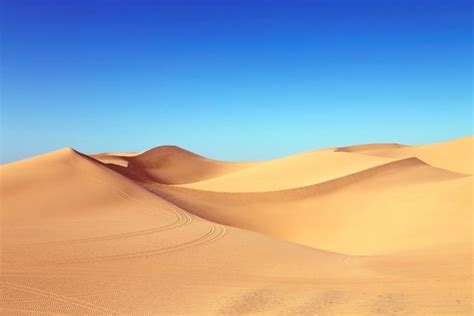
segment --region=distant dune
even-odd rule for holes
[[[313,247],[342,253],[360,255],[371,255],[435,245],[445,243],[456,243],[468,240],[471,233],[469,199],[469,190],[472,186],[472,178],[429,166],[416,158],[406,158],[321,183],[294,189],[264,192],[236,193],[214,192],[171,187],[157,184],[152,186],[162,196],[176,204],[204,218],[221,223],[257,231]],[[448,231],[452,227],[458,227],[456,234],[448,236],[437,234],[437,231]],[[456,216],[452,217],[451,208],[457,208]]]
[[[162,146],[140,153],[109,153],[86,155],[69,148],[1,166],[1,292],[0,309],[4,315],[57,314],[169,314],[223,315],[246,314],[281,315],[473,315],[472,283],[473,217],[473,159],[474,137],[427,145],[367,144],[315,150],[274,160],[238,163],[213,160],[174,146]]]
[[[136,155],[125,155],[115,154],[109,155],[103,154],[92,156],[108,164],[113,169],[135,180],[143,180],[168,184],[179,184],[200,181],[220,176],[246,168],[256,164],[251,162],[237,163],[218,161],[203,157],[191,152],[176,146],[160,146]]]
[[[393,160],[389,158],[381,157],[354,155],[347,153],[337,152],[332,149],[325,149],[308,152],[274,160],[257,163],[253,166],[206,180],[184,184],[181,186],[211,191],[234,192],[262,192],[274,190],[290,189],[330,180],[389,162]]]
[[[372,150],[376,151],[387,150],[391,150],[405,147],[409,147],[408,146],[396,143],[374,143],[370,144],[364,144],[356,145],[341,147],[336,148],[335,152],[351,152],[353,153],[358,152],[362,152]]]
[[[446,142],[425,145],[413,146],[378,147],[372,148],[356,148],[359,146],[352,146],[353,152],[369,155],[396,158],[418,157],[433,166],[465,174],[473,174],[473,156],[474,140],[473,136],[466,137]]]

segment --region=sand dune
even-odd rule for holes
[[[395,144],[371,144],[313,151],[275,160],[250,163],[228,163],[205,158],[176,147],[159,147],[140,154],[108,153],[88,156],[68,148],[33,158],[1,166],[1,289],[0,310],[5,314],[192,314],[333,315],[416,314],[433,315],[472,314],[472,271],[473,177],[467,174],[473,157],[471,138],[424,146],[403,146]]]
[[[264,192],[236,193],[214,192],[158,185],[153,186],[160,194],[174,203],[202,217],[221,223],[257,231],[313,247],[343,253],[361,255],[371,255],[417,248],[444,243],[455,243],[468,239],[471,232],[470,216],[472,212],[470,205],[470,190],[472,186],[472,178],[429,166],[417,158],[409,158],[389,163],[322,183],[295,189]],[[436,234],[453,226],[458,228],[457,234],[447,236]],[[456,216],[452,216],[450,209],[456,209]]]
[[[53,153],[2,167],[2,277],[0,283],[3,291],[1,306],[7,313],[35,311],[42,312],[91,314],[198,312],[220,311],[236,304],[236,310],[256,308],[239,302],[240,297],[262,292],[267,296],[265,288],[276,282],[284,288],[295,282],[311,285],[339,271],[351,280],[355,271],[362,271],[357,262],[345,262],[344,256],[306,248],[203,220],[162,199],[97,162],[70,149],[64,149]],[[189,304],[174,306],[173,301],[180,301],[184,295]],[[351,273],[344,272],[346,266],[355,266]],[[291,258],[281,258],[280,253],[291,253]],[[241,256],[253,258],[252,262],[241,261]],[[215,295],[223,298],[216,304]],[[225,280],[218,281],[215,273]],[[171,282],[167,287],[161,282]],[[249,247],[249,240],[254,246]]]
[[[356,146],[341,148],[338,150],[355,152],[364,154],[384,157],[397,158],[418,157],[433,166],[465,174],[473,174],[473,159],[474,135],[465,137],[445,142],[415,146],[401,146],[369,148]]]
[[[213,160],[196,154],[176,146],[160,146],[134,156],[108,155],[105,154],[93,156],[95,158],[109,165],[113,169],[127,176],[136,180],[144,180],[167,184],[180,184],[200,181],[240,170],[256,164],[252,162],[235,163]]]
[[[170,210],[156,210],[147,203],[155,203],[156,197],[136,185],[129,180],[71,149],[67,148],[55,152],[27,160],[2,166],[2,194],[3,220],[9,224],[4,226],[4,237],[14,233],[14,237],[6,239],[22,243],[55,241],[48,238],[68,239],[94,238],[100,236],[99,232],[104,230],[104,235],[113,235],[126,230],[132,230],[137,226],[143,229],[142,225],[153,227],[148,221],[159,219],[164,225],[173,223],[174,217]],[[25,220],[39,223],[31,228],[38,231],[22,230]],[[137,218],[137,213],[144,218]],[[64,222],[60,225],[54,224]]]
[[[341,152],[336,152],[332,149],[324,149],[304,153],[269,161],[262,162],[250,167],[207,180],[181,185],[185,187],[211,191],[232,192],[260,192],[296,188],[322,182],[389,162],[393,160],[385,157],[376,157],[357,155]]]
[[[347,152],[354,153],[367,151],[372,150],[383,150],[396,149],[405,147],[409,147],[406,145],[395,143],[372,143],[370,144],[363,144],[347,146],[342,147],[338,147],[335,151],[340,152]]]

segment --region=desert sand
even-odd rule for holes
[[[7,315],[55,314],[122,315],[136,314],[255,315],[473,315],[473,160],[474,137],[468,137],[428,145],[369,144],[319,149],[272,160],[249,162],[227,162],[213,160],[174,146],[161,146],[139,153],[107,153],[87,155],[68,148],[1,166],[1,290],[0,311]]]

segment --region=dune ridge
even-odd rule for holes
[[[174,146],[159,147],[137,154],[108,153],[87,155],[70,148],[0,166],[1,240],[0,310],[6,314],[170,314],[225,315],[245,314],[278,315],[350,314],[365,315],[382,314],[469,315],[473,313],[472,272],[473,176],[468,173],[472,159],[472,137],[430,145],[368,144],[316,150],[268,161],[241,163],[215,161]]]
[[[110,155],[103,154],[93,156],[97,159],[107,164],[116,171],[126,176],[135,180],[148,179],[146,180],[166,184],[181,184],[200,181],[236,171],[253,165],[255,163],[249,162],[229,162],[219,161],[204,157],[184,149],[177,146],[160,146],[151,149],[139,154],[130,156]]]
[[[215,192],[155,184],[148,184],[164,198],[204,218],[225,224],[253,230],[313,247],[336,252],[364,255],[371,255],[397,249],[402,250],[407,247],[416,247],[443,242],[455,242],[465,239],[470,231],[470,226],[463,225],[461,221],[469,220],[470,211],[467,191],[472,184],[468,176],[432,167],[417,158],[406,158],[335,179],[305,187],[285,190],[262,192]],[[445,237],[427,239],[421,229],[434,230],[454,221],[445,208],[458,204],[462,207],[458,211],[460,216],[455,222],[461,229],[452,241]],[[386,211],[380,212],[386,203],[392,203],[403,210],[391,214]],[[460,192],[436,195],[453,185]],[[403,237],[415,233],[418,229],[420,235],[408,242]],[[388,216],[397,224],[388,225],[384,221],[384,216]],[[432,201],[438,201],[425,210],[422,206]],[[430,216],[432,223],[424,221],[424,216]],[[464,196],[460,203],[450,201]],[[425,192],[426,197],[420,199],[419,192]],[[394,242],[393,238],[398,238],[404,242]],[[368,240],[377,236],[377,242]],[[322,234],[313,231],[318,228]]]
[[[358,153],[374,156],[394,158],[399,159],[409,157],[417,157],[436,167],[464,174],[473,174],[473,164],[474,136],[470,135],[470,136],[463,137],[448,141],[430,144],[426,144],[413,146],[406,146],[390,148],[370,148],[364,147],[357,150]]]
[[[349,153],[337,152],[333,149],[321,149],[293,155],[273,160],[261,162],[248,168],[216,177],[207,180],[180,185],[178,186],[209,191],[234,192],[260,192],[280,190],[302,187],[326,181],[390,162],[395,159],[380,157],[371,157],[355,155]]]
[[[193,192],[193,194],[208,194],[221,195],[231,199],[240,199],[245,196],[247,200],[273,199],[272,200],[298,199],[316,195],[328,193],[345,187],[358,182],[362,182],[378,175],[389,172],[396,172],[401,169],[405,171],[411,167],[421,166],[430,167],[432,176],[445,179],[454,179],[467,176],[466,175],[448,171],[441,169],[432,167],[423,161],[415,157],[411,157],[393,161],[360,171],[322,182],[296,188],[268,191],[262,192],[258,191],[244,192],[233,192],[211,191],[194,189],[183,186],[171,186],[155,183],[154,186],[163,190],[179,192]],[[422,181],[422,179],[417,180]]]
[[[334,151],[347,152],[358,152],[372,150],[379,150],[390,149],[406,147],[408,146],[406,145],[395,143],[372,143],[370,144],[366,144],[347,146],[339,147]]]
[[[0,285],[2,291],[1,310],[7,314],[41,312],[75,314],[95,313],[102,314],[158,313],[226,313],[230,310],[237,311],[262,306],[235,306],[235,301],[264,289],[264,297],[284,297],[280,291],[299,283],[303,288],[294,293],[302,294],[321,280],[336,274],[351,281],[357,278],[356,271],[364,272],[357,262],[344,262],[345,256],[304,248],[253,233],[215,224],[193,215],[151,193],[141,186],[110,170],[100,163],[71,149],[65,149],[1,167],[2,183],[2,271]],[[184,297],[195,299],[196,303],[185,305],[165,304],[170,298],[174,300]],[[204,291],[196,285],[196,281],[215,284]],[[188,219],[185,224],[175,225],[179,213]],[[283,311],[293,304],[291,300],[275,307]],[[291,254],[291,258],[279,258],[282,252]],[[252,262],[241,261],[241,256],[253,258]],[[343,269],[347,266],[354,266],[349,274]],[[208,272],[220,267],[216,276]],[[253,246],[246,245],[250,239]],[[58,196],[68,200],[63,202]]]

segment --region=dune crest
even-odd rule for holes
[[[323,149],[302,153],[279,159],[261,162],[248,168],[202,181],[181,185],[183,187],[209,191],[230,192],[261,192],[297,188],[331,180],[340,177],[393,161],[393,159],[382,157],[370,157],[341,152],[336,152],[332,149]]]
[[[93,156],[97,159],[107,164],[116,171],[126,176],[135,180],[142,180],[167,184],[180,184],[196,182],[233,172],[252,166],[255,163],[249,162],[228,162],[213,160],[196,154],[176,146],[159,146],[139,154],[130,156],[110,155],[103,154]]]
[[[444,142],[423,145],[380,148],[375,148],[365,147],[359,148],[358,153],[375,156],[393,158],[397,159],[411,157],[417,157],[436,167],[464,174],[473,174],[474,154],[474,136],[468,136]]]
[[[340,147],[337,148],[336,151],[345,152],[361,152],[371,150],[381,150],[399,148],[405,147],[408,145],[404,145],[396,143],[373,143],[371,144],[365,144],[348,146]]]
[[[469,218],[470,210],[467,204],[467,191],[472,183],[468,177],[441,169],[433,168],[417,158],[405,158],[321,183],[299,188],[264,192],[214,192],[155,184],[151,186],[163,197],[199,216],[221,223],[257,231],[313,247],[337,252],[361,255],[370,255],[419,247],[440,242],[456,242],[465,239],[470,232],[470,224],[463,224]],[[451,237],[435,236],[427,240],[421,231],[425,228],[434,231],[454,221],[464,230]],[[450,213],[445,211],[451,206],[459,205],[458,218],[452,219]],[[421,232],[408,243],[403,236],[412,236],[417,230]],[[457,190],[448,190],[445,196],[439,193],[453,185]],[[385,223],[385,218],[391,218],[392,224]],[[423,216],[429,216],[430,222],[425,221]],[[400,209],[393,214],[391,209]],[[417,195],[423,192],[422,199]]]
[[[354,314],[359,315],[388,314],[433,315],[472,314],[472,288],[473,176],[466,174],[472,161],[472,141],[471,137],[444,143],[420,146],[403,146],[396,144],[374,144],[315,150],[274,160],[245,163],[215,161],[174,146],[161,146],[139,154],[106,153],[88,156],[70,148],[0,166],[1,240],[0,311],[4,314],[176,314],[221,315],[246,314],[275,315]]]

